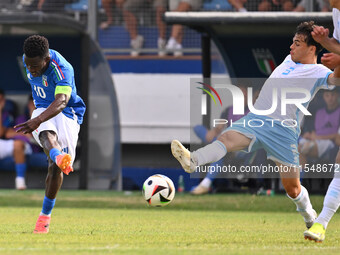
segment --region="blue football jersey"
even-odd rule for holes
[[[68,86],[72,88],[72,90],[69,101],[66,108],[61,112],[66,116],[72,119],[76,119],[79,124],[83,123],[82,122],[86,107],[84,102],[77,94],[76,85],[75,87],[74,71],[72,66],[61,54],[54,50],[50,49],[49,52],[51,60],[47,69],[41,76],[37,77],[33,77],[27,68],[23,57],[23,61],[26,71],[28,79],[32,89],[32,93],[34,101],[36,108],[47,108],[55,99],[55,91],[57,86]]]

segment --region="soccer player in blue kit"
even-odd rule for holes
[[[34,138],[43,149],[48,158],[49,162],[45,193],[42,209],[35,226],[34,233],[48,233],[51,217],[51,212],[54,206],[57,194],[62,184],[64,172],[67,176],[73,169],[72,165],[75,158],[75,151],[77,143],[79,130],[82,123],[86,107],[83,101],[77,94],[74,77],[74,71],[72,65],[58,52],[49,48],[48,40],[44,37],[39,35],[32,35],[25,40],[23,47],[24,54],[23,60],[29,82],[31,86],[34,103],[36,107],[32,114],[31,119],[26,122],[16,125],[17,132],[28,133],[32,133]]]

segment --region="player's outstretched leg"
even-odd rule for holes
[[[216,162],[226,155],[227,151],[225,144],[218,140],[199,149],[194,152],[190,153],[190,151],[185,148],[178,140],[173,140],[171,144],[171,148],[173,156],[179,161],[183,168],[186,172],[190,173],[194,172],[197,168],[197,166],[204,165],[208,163]]]
[[[197,168],[199,166],[219,161],[221,159],[227,154],[227,150],[231,152],[244,149],[250,146],[251,139],[244,135],[238,132],[232,130],[228,130],[220,135],[217,140],[191,153],[177,140],[173,140],[171,144],[171,148],[173,156],[180,162],[183,168],[186,172],[190,173],[194,172]]]

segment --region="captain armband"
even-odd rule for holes
[[[71,87],[67,86],[57,86],[55,90],[55,95],[60,94],[65,94],[69,96],[71,95],[72,89]]]

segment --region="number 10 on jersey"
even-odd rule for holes
[[[34,90],[36,93],[38,97],[42,98],[46,98],[46,94],[43,88],[41,87],[37,87],[35,84],[34,86]]]

